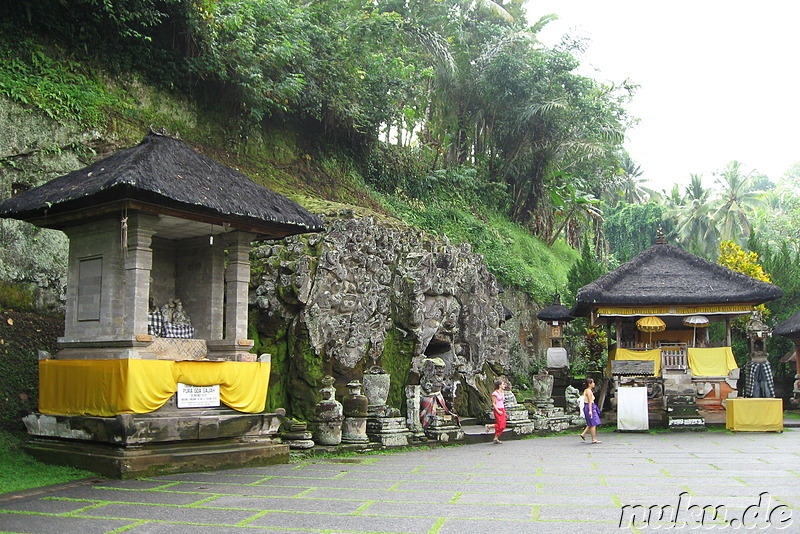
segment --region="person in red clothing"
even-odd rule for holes
[[[506,415],[504,403],[505,397],[504,391],[506,388],[506,384],[504,380],[500,379],[496,379],[494,383],[495,389],[492,395],[492,399],[495,422],[494,426],[495,436],[493,440],[494,445],[502,443],[499,438],[506,427]]]

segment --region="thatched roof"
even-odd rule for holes
[[[781,323],[773,330],[773,334],[779,335],[792,338],[795,337],[800,337],[800,311],[799,311]]]
[[[297,233],[323,230],[321,219],[289,199],[254,182],[246,176],[195,151],[183,141],[150,132],[139,145],[118,152],[83,169],[69,173],[3,202],[0,206],[0,216],[25,220],[44,227],[61,228],[81,220],[88,211],[100,212],[125,207],[218,224],[227,224],[263,235],[277,237]]]
[[[667,305],[688,306],[734,304],[758,304],[783,297],[783,291],[776,286],[756,279],[702,259],[679,248],[668,244],[655,244],[618,268],[580,289],[576,297],[576,304],[572,311],[573,315],[586,317],[594,306],[663,306]]]
[[[556,293],[553,297],[553,304],[541,310],[537,315],[537,319],[547,322],[552,322],[556,321],[563,322],[568,322],[573,320],[576,318],[571,314],[570,310],[560,303],[560,296]]]

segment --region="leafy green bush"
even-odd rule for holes
[[[119,101],[107,91],[103,83],[90,77],[82,64],[69,60],[65,52],[57,48],[46,49],[44,45],[29,37],[17,39],[18,33],[6,25],[1,25],[0,33],[7,37],[0,39],[0,94],[13,100],[40,110],[56,121],[74,120],[85,127],[95,127],[107,121],[108,110],[120,105]]]

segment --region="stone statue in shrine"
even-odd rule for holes
[[[188,315],[184,310],[182,302],[178,299],[172,299],[162,306],[161,312],[165,322],[178,326],[191,326],[191,321]]]
[[[420,411],[420,420],[424,429],[446,421],[450,424],[458,424],[458,416],[450,411],[441,390],[445,383],[444,375],[446,364],[441,358],[429,358],[423,362],[421,382]]]

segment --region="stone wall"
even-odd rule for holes
[[[396,222],[366,218],[327,218],[325,233],[300,236],[265,244],[254,250],[254,284],[251,313],[258,350],[273,354],[273,381],[271,385],[269,408],[286,407],[291,415],[307,419],[312,412],[321,378],[328,373],[335,377],[339,396],[346,394],[345,384],[376,364],[393,374],[389,404],[404,411],[405,385],[418,384],[423,361],[430,357],[441,357],[446,363],[446,383],[443,392],[455,411],[463,416],[477,416],[487,407],[494,377],[511,371],[510,349],[515,352],[514,366],[528,367],[532,357],[543,351],[534,308],[515,318],[503,298],[524,309],[532,304],[523,296],[505,294],[479,254],[473,253],[468,244],[451,245],[446,238],[437,238]],[[513,321],[512,333],[503,327]]]

